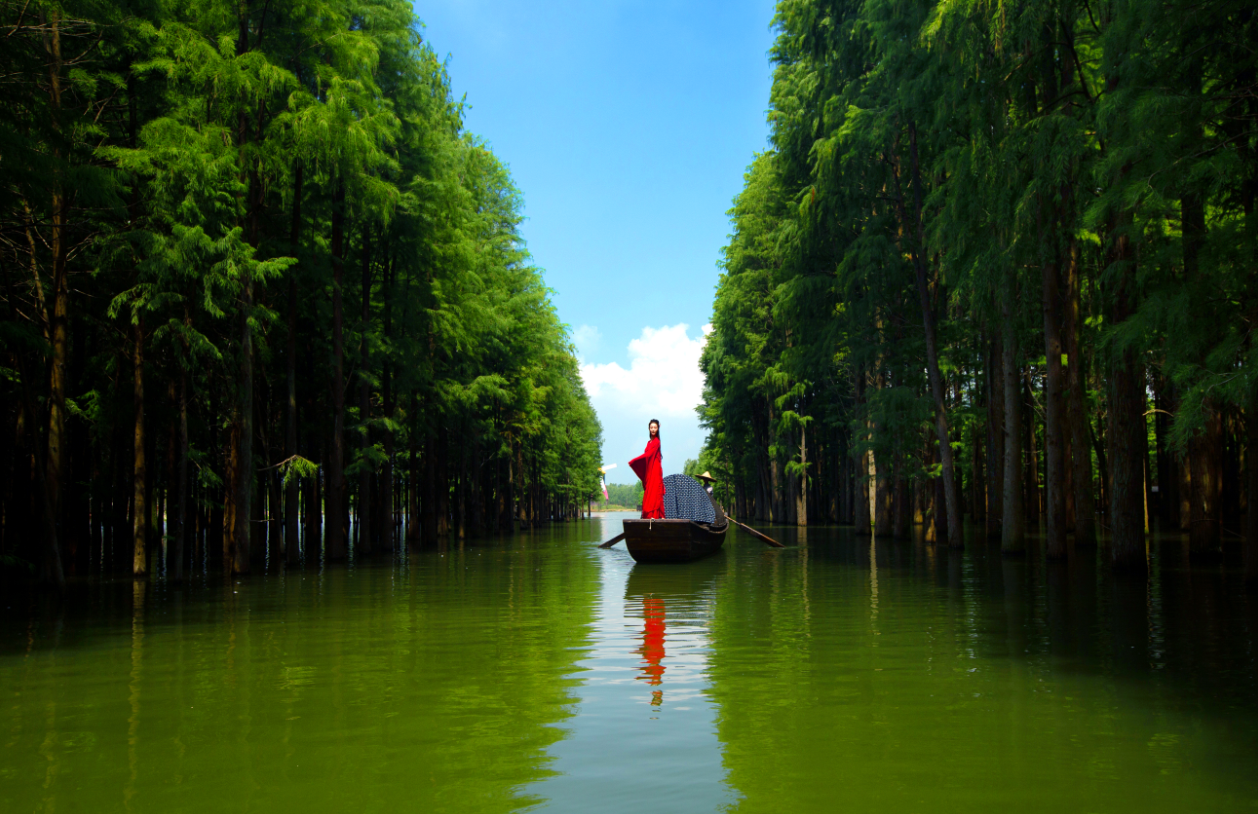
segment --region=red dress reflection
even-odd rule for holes
[[[651,687],[662,683],[662,678],[665,668],[661,663],[665,656],[665,603],[659,598],[648,596],[643,598],[644,624],[643,645],[637,652],[642,655],[645,663],[641,669],[643,674],[637,677],[639,680],[646,679]]]

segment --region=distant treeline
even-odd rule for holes
[[[623,484],[607,483],[608,502],[612,504],[629,507],[636,507],[641,504],[644,491],[641,481],[636,481],[632,484]]]
[[[1010,554],[1025,550],[1028,524],[1043,522],[1048,557],[1062,557],[1073,546],[1111,545],[1115,567],[1144,569],[1148,528],[1187,532],[1194,557],[1215,557],[1225,543],[1245,539],[1249,577],[1258,576],[1258,112],[1258,6],[1238,0],[1198,3],[1137,0],[942,3],[899,0],[877,3],[782,0],[777,7],[771,104],[772,148],[756,157],[730,215],[734,226],[714,307],[714,330],[702,358],[708,393],[701,413],[711,434],[699,464],[720,475],[738,514],[787,523],[842,522],[900,538],[922,521],[930,538],[959,547],[966,514]]]
[[[568,336],[520,239],[521,201],[505,167],[464,126],[442,62],[421,39],[419,22],[405,0],[317,0],[313,3],[0,0],[0,268],[4,305],[0,320],[0,554],[8,565],[35,565],[44,580],[61,584],[66,573],[129,572],[142,577],[160,564],[176,580],[191,563],[218,562],[232,572],[320,556],[332,561],[398,546],[401,529],[412,543],[574,516],[596,490],[601,430],[583,389]]]

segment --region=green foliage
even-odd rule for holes
[[[319,465],[299,455],[294,455],[272,467],[278,470],[282,477],[285,486],[292,477],[307,478],[313,477],[318,473]]]
[[[1174,442],[1186,444],[1213,410],[1258,410],[1258,366],[1253,358],[1258,295],[1253,269],[1258,260],[1258,106],[1236,94],[1252,94],[1258,59],[1252,49],[1258,18],[1236,1],[1201,6],[1128,0],[1103,6],[1043,0],[1028,3],[780,0],[775,13],[774,78],[770,99],[771,149],[754,157],[734,205],[703,365],[707,386],[700,416],[710,435],[704,452],[752,501],[768,494],[773,507],[756,507],[764,517],[784,510],[785,489],[817,460],[827,490],[836,487],[838,470],[865,453],[908,478],[927,478],[938,469],[929,452],[933,420],[917,273],[921,269],[936,330],[954,448],[966,480],[985,422],[995,342],[1017,340],[1033,393],[1045,371],[1041,280],[1045,266],[1074,267],[1081,305],[1078,337],[1087,402],[1104,414],[1102,369],[1117,353],[1133,350],[1157,390],[1173,393]],[[1127,278],[1135,279],[1134,314],[1113,311]],[[1007,337],[998,306],[1006,296],[1017,305]],[[1118,240],[1130,241],[1129,260],[1115,261]],[[819,451],[803,460],[804,429]]]
[[[608,497],[608,502],[613,505],[624,506],[632,509],[640,505],[643,499],[644,489],[641,481],[636,481],[632,484],[607,483]]]
[[[523,201],[506,168],[478,138],[466,132],[443,62],[424,41],[411,5],[401,0],[323,0],[302,4],[198,0],[190,4],[133,4],[0,2],[6,118],[0,124],[0,241],[4,270],[0,339],[7,356],[3,380],[5,432],[48,433],[48,416],[27,416],[14,397],[28,383],[42,396],[49,392],[55,296],[67,307],[76,360],[64,401],[91,446],[78,452],[89,493],[109,494],[111,472],[128,472],[134,417],[135,335],[140,335],[147,424],[164,456],[178,422],[180,382],[187,384],[191,486],[202,506],[233,504],[231,457],[248,408],[258,461],[276,461],[284,480],[325,478],[335,414],[330,384],[337,335],[345,363],[345,475],[415,477],[426,460],[440,458],[451,490],[476,488],[485,515],[498,495],[573,506],[598,491],[601,430],[581,384],[569,336],[519,235]],[[288,377],[292,375],[297,449],[286,448]],[[55,268],[67,257],[72,283],[54,292]],[[150,464],[150,479],[175,490],[173,472]],[[48,61],[53,32],[61,37],[63,64]],[[333,291],[343,299],[343,324],[334,324]],[[57,200],[69,225],[53,231]],[[20,353],[29,382],[7,360]],[[61,106],[52,92],[50,74],[61,81]],[[52,235],[66,237],[59,261]]]

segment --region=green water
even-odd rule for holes
[[[80,586],[67,606],[10,597],[0,603],[0,812],[201,811],[629,812],[1258,811],[1258,597],[1245,595],[1231,565],[1183,568],[1177,540],[1159,541],[1151,579],[1115,583],[1086,556],[1060,566],[1004,560],[978,545],[956,554],[912,543],[870,542],[841,529],[776,530],[790,548],[772,551],[741,533],[717,557],[687,566],[636,566],[623,550],[598,551],[595,544],[619,531],[619,515],[345,568],[308,568],[229,582],[214,577],[181,587],[119,583]]]

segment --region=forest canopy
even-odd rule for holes
[[[1194,557],[1216,557],[1226,540],[1245,539],[1249,578],[1258,578],[1258,211],[1258,21],[1253,3],[1038,0],[1017,3],[783,0],[776,6],[770,149],[754,157],[733,208],[709,339],[702,360],[707,389],[700,415],[710,433],[699,464],[720,477],[738,514],[786,523],[842,522],[900,538],[921,522],[929,540],[961,546],[964,518],[1015,556],[1041,521],[1049,558],[1102,542],[1117,568],[1144,569],[1148,528],[1187,532]]]
[[[401,0],[317,0],[313,3],[0,0],[0,245],[4,307],[0,320],[0,433],[0,552],[9,564],[29,563],[50,584],[89,571],[147,574],[158,565],[174,580],[193,562],[218,561],[231,573],[312,556],[331,560],[393,548],[403,534],[412,544],[573,516],[598,489],[601,430],[580,381],[570,340],[519,234],[522,200],[506,168],[464,125],[444,64],[424,41],[410,4]]]

